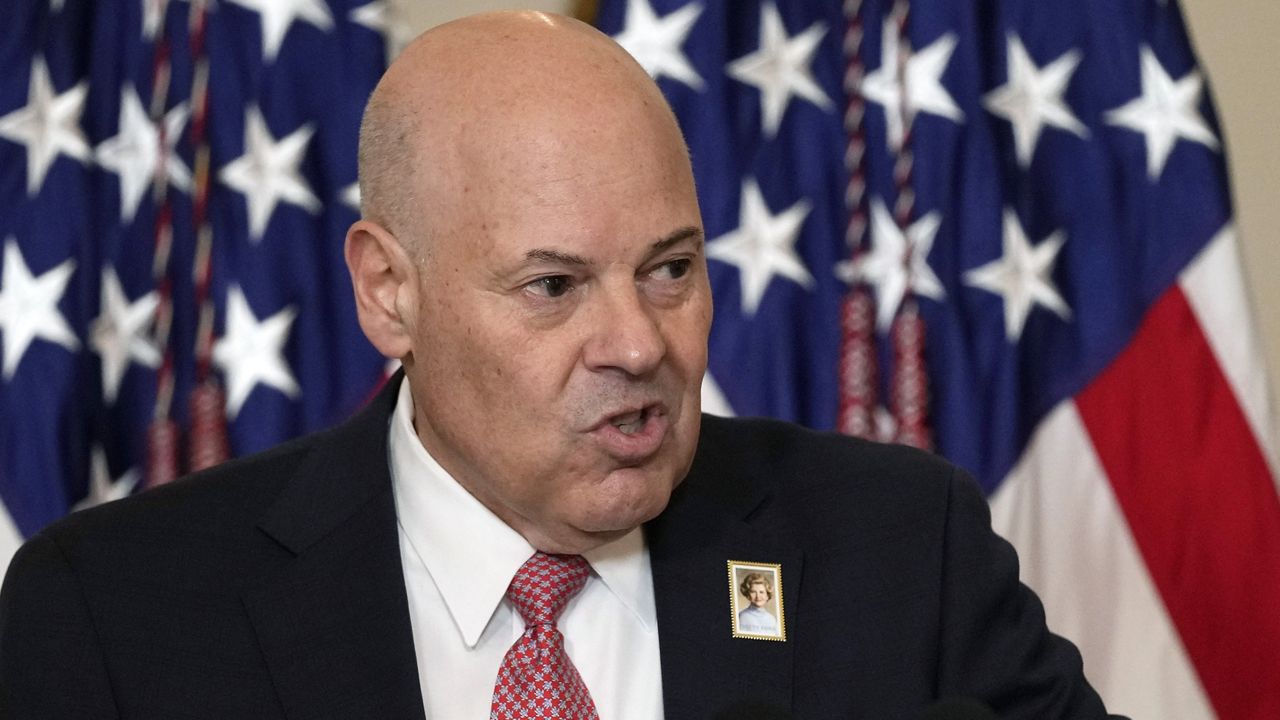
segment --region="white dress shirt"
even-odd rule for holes
[[[482,720],[489,717],[494,684],[503,656],[524,630],[524,622],[504,596],[513,575],[535,549],[455,481],[424,448],[414,430],[412,398],[407,378],[402,384],[389,431],[389,458],[398,520],[401,553],[421,689],[429,720]],[[658,631],[649,553],[639,527],[622,538],[585,554],[593,570],[582,591],[569,602],[558,622],[569,655],[586,684],[602,720],[663,718]]]

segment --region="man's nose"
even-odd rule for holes
[[[590,370],[618,369],[632,376],[643,376],[656,368],[666,353],[666,344],[659,322],[659,310],[646,300],[641,289],[633,282],[627,282],[624,287],[606,288],[591,315],[592,329],[584,350],[584,362]]]

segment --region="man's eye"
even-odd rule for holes
[[[560,275],[537,278],[527,286],[535,293],[546,297],[555,298],[562,296],[573,288],[572,279],[568,276]]]
[[[660,279],[673,280],[678,279],[688,274],[690,267],[692,261],[687,258],[681,258],[666,262],[656,268],[653,274]]]

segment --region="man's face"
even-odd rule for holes
[[[417,432],[430,452],[472,494],[542,551],[579,552],[617,537],[659,513],[691,463],[699,429],[699,387],[705,368],[711,306],[699,212],[683,147],[646,147],[643,127],[634,146],[599,141],[587,127],[572,139],[538,138],[506,153],[490,150],[457,160],[468,168],[468,176],[436,205],[410,308],[413,355],[405,363],[415,396]]]
[[[769,602],[769,593],[764,583],[757,582],[750,585],[749,598],[750,603],[757,607],[763,607]]]

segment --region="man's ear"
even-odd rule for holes
[[[374,222],[362,219],[353,224],[346,235],[344,254],[353,285],[358,319],[364,333],[373,345],[387,358],[401,359],[410,353],[412,346],[411,338],[412,320],[402,314],[401,307],[411,307],[412,304],[401,305],[397,300],[402,292],[414,293],[416,272],[413,263],[399,241],[387,230]]]

